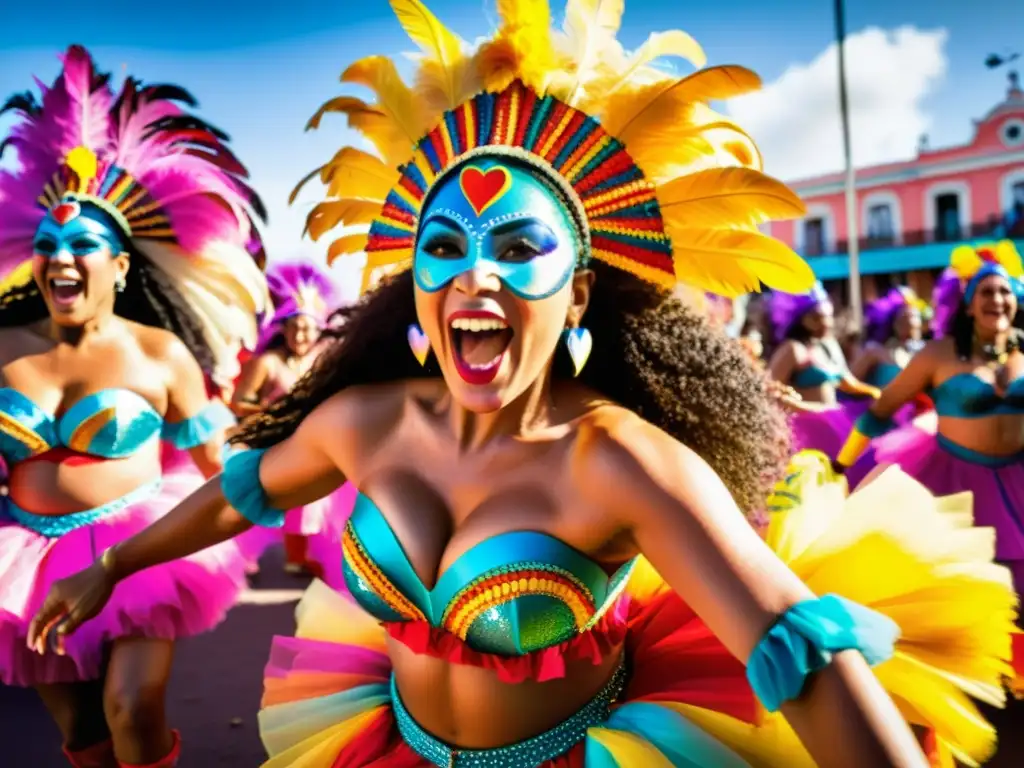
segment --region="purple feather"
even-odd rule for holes
[[[866,338],[879,344],[885,344],[893,335],[893,325],[900,311],[916,299],[915,295],[910,289],[902,287],[895,287],[883,296],[870,303],[865,310],[865,324]]]
[[[62,57],[63,71],[52,87],[38,82],[41,109],[30,109],[18,102],[22,119],[12,127],[6,143],[17,151],[18,171],[0,171],[0,278],[31,255],[31,241],[44,213],[36,201],[71,149],[84,145],[96,155],[99,181],[115,167],[130,174],[169,219],[177,241],[185,253],[197,253],[214,240],[256,244],[261,237],[252,220],[263,217],[261,202],[245,181],[247,172],[225,145],[226,136],[183,109],[195,106],[192,96],[173,84],[146,86],[129,77],[115,100],[108,76],[97,72],[88,52],[81,46],[71,46]],[[254,244],[249,253],[262,254],[262,247]]]
[[[299,314],[307,314],[315,318],[321,326],[325,325],[329,316],[340,304],[340,291],[329,275],[310,261],[298,260],[271,265],[266,274],[267,283],[275,310],[273,316],[266,321],[256,352],[262,352],[279,333],[284,322],[289,318]],[[315,296],[313,303],[307,300]]]
[[[939,339],[944,337],[950,333],[954,319],[963,297],[963,291],[960,278],[952,268],[947,268],[940,276],[933,290],[932,301],[934,312],[930,325],[934,338]]]
[[[809,293],[796,295],[774,290],[770,297],[770,316],[775,333],[776,341],[780,343],[787,338],[794,327],[808,312],[816,307],[829,302],[830,298],[819,281]]]

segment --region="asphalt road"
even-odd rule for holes
[[[242,603],[232,610],[224,623],[213,632],[180,642],[169,692],[169,720],[182,734],[182,757],[179,768],[257,768],[266,758],[258,737],[256,717],[261,694],[262,676],[272,635],[289,634],[294,631],[293,610],[305,581],[283,574],[281,552],[273,548],[264,558],[262,572]],[[0,768],[66,768],[67,764],[60,751],[60,735],[32,691],[0,686]]]
[[[261,693],[262,675],[272,635],[289,634],[294,630],[293,609],[306,582],[283,574],[281,550],[272,548],[264,558],[262,572],[253,588],[216,631],[180,643],[169,693],[169,715],[172,725],[182,731],[183,747],[180,768],[258,768],[265,756],[258,737],[256,719]],[[63,768],[67,765],[60,753],[60,736],[32,691],[0,687],[0,768]],[[991,719],[998,724],[1003,744],[996,758],[986,765],[990,768],[1022,768],[1024,764],[1024,701],[1008,711],[989,713]]]

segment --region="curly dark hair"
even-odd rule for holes
[[[742,509],[751,514],[757,512],[784,470],[789,454],[789,437],[784,415],[767,393],[765,375],[757,370],[739,345],[709,325],[704,318],[654,285],[600,262],[590,264],[597,276],[583,323],[595,337],[592,353],[579,379],[586,385],[644,418],[693,449],[718,473]],[[441,375],[434,358],[421,368],[407,349],[407,327],[416,321],[411,272],[389,278],[354,306],[340,311],[344,322],[335,332],[336,340],[289,393],[244,421],[230,440],[256,448],[268,447],[288,437],[315,407],[345,387]],[[571,362],[561,345],[555,357],[553,376],[571,377]]]
[[[201,323],[169,279],[147,259],[128,245],[131,266],[127,273],[125,290],[116,296],[114,311],[118,316],[145,325],[165,329],[175,334],[186,345],[207,375],[214,369],[214,354],[204,336]],[[27,284],[13,288],[0,296],[0,328],[10,328],[32,324],[47,317],[48,310],[35,282],[30,280]]]

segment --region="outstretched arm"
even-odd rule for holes
[[[234,391],[231,404],[232,410],[240,417],[260,411],[262,407],[262,393],[269,378],[269,365],[266,354],[251,358],[243,365],[239,380]]]
[[[101,610],[117,581],[143,569],[187,556],[231,538],[252,527],[253,523],[229,505],[222,481],[232,482],[231,461],[244,460],[245,453],[229,460],[225,474],[213,478],[146,529],[106,551],[100,559],[86,570],[55,583],[29,628],[27,643],[42,654],[49,632],[57,625],[57,651],[63,647],[63,638]],[[301,423],[293,435],[267,450],[250,470],[259,477],[247,475],[237,479],[262,498],[262,507],[271,510],[285,510],[305,505],[330,493],[345,481],[330,451],[330,447],[346,434],[341,395],[320,406]]]
[[[799,604],[807,607],[817,597],[777,558],[744,517],[721,481],[702,459],[656,428],[638,420],[617,434],[596,438],[587,463],[587,492],[603,502],[632,534],[637,546],[671,587],[691,606],[732,653],[749,664],[769,630],[776,631],[789,610]],[[922,768],[927,764],[913,736],[857,649],[837,651],[832,659],[800,681],[796,697],[782,703],[782,711],[821,768],[860,768],[864,766]]]

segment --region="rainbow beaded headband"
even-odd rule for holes
[[[434,187],[465,161],[478,156],[514,157],[530,165],[555,186],[568,203],[584,240],[582,251],[586,259],[591,256],[669,289],[676,284],[671,243],[665,231],[654,189],[619,141],[603,130],[597,120],[551,96],[541,97],[517,80],[499,94],[482,93],[443,115],[436,127],[416,144],[412,160],[400,168],[400,178],[387,196],[380,214],[372,221],[366,245],[368,268],[390,266],[397,270],[410,267],[420,211]]]
[[[98,162],[96,154],[82,145],[70,151],[59,169],[45,186],[38,200],[39,204],[49,212],[62,224],[78,214],[74,202],[86,202],[95,205],[114,220],[127,238],[137,237],[173,241],[175,236],[168,218],[149,194],[127,171],[112,165],[101,178],[97,178]]]

